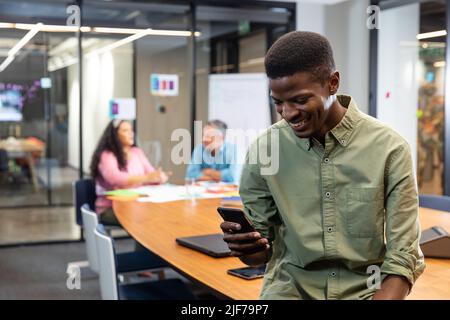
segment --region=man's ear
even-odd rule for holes
[[[330,95],[332,95],[336,94],[339,88],[340,80],[340,76],[339,71],[334,71],[330,76],[329,81],[329,85]]]

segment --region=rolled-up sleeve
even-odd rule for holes
[[[425,267],[424,258],[419,246],[419,242],[421,233],[418,215],[418,197],[417,188],[410,151],[407,143],[403,143],[393,152],[388,161],[386,169],[386,229],[386,252],[384,261],[381,267],[382,274],[400,275],[406,278],[412,286],[416,280],[423,272]]]
[[[243,168],[240,183],[240,194],[244,207],[244,211],[256,230],[261,233],[262,236],[272,241],[274,240],[274,226],[280,223],[279,215],[277,207],[268,187],[267,183],[260,173],[259,165],[255,164],[248,164],[248,157],[247,155],[246,163]]]
[[[234,175],[235,170],[234,165],[230,165],[230,167],[220,170],[221,176],[221,181],[229,183],[231,183],[235,181],[235,173]]]

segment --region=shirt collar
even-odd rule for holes
[[[215,157],[219,154],[223,153],[225,148],[227,147],[225,145],[228,143],[224,141],[222,145],[217,151],[218,152],[216,152],[214,157]],[[204,153],[205,152],[212,156],[210,151],[206,149],[206,148],[202,143],[202,148]]]
[[[360,112],[354,100],[351,96],[345,95],[338,95],[337,98],[343,107],[347,108],[347,111],[344,116],[341,120],[330,132],[335,138],[341,146],[345,147],[348,145],[348,141],[354,129],[361,118]],[[305,149],[309,151],[311,147],[312,139],[308,138],[300,138],[296,136],[292,130],[292,134],[296,137],[296,143]],[[289,124],[283,119],[285,125],[290,128]]]
[[[353,98],[347,95],[338,95],[337,98],[343,107],[347,108],[347,111],[344,116],[341,120],[330,132],[343,147],[345,147],[348,145],[348,141],[354,129],[361,118],[361,115]]]

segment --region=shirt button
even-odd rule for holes
[[[331,276],[334,277],[336,276],[336,272],[331,272]]]
[[[333,230],[333,228],[332,227],[328,227],[327,230],[330,234]]]
[[[325,158],[324,161],[325,163],[329,163],[330,159],[329,158]]]
[[[346,140],[341,140],[341,142],[344,146],[346,141]]]
[[[326,192],[325,195],[328,199],[331,195],[331,193],[330,192]]]

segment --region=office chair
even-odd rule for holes
[[[12,177],[9,168],[9,160],[7,151],[3,149],[0,149],[0,173],[2,178],[5,179],[10,180]]]
[[[20,181],[20,174],[16,174],[10,167],[10,160],[8,156],[8,152],[4,149],[0,149],[0,174],[1,182],[14,183]]]
[[[83,229],[83,221],[82,217],[81,208],[84,204],[87,204],[89,208],[95,208],[96,197],[97,199],[96,192],[95,181],[92,179],[81,179],[74,182],[73,188],[73,193],[74,203],[76,214],[76,223]],[[123,229],[119,226],[105,224],[105,227],[109,234],[109,232],[114,229]]]
[[[196,298],[180,279],[172,279],[131,284],[119,284],[117,276],[117,262],[114,246],[113,239],[106,234],[103,224],[99,224],[94,231],[98,256],[100,281],[100,288],[102,300],[192,300]]]
[[[160,258],[152,252],[143,249],[142,251],[138,251],[116,254],[117,264],[117,273],[135,272],[135,271],[155,269],[160,269],[169,267],[166,261]],[[86,204],[81,207],[82,216],[82,220],[84,228],[84,234],[89,265],[90,269],[99,274],[99,267],[97,249],[94,231],[97,227],[99,223],[97,214],[91,210],[87,204]],[[164,275],[161,272],[160,278]]]
[[[77,225],[81,226],[82,232],[82,238],[83,236],[83,220],[82,216],[81,207],[86,204],[90,208],[94,208],[96,199],[95,181],[92,179],[81,179],[74,182],[73,187],[73,201],[75,208],[75,216]],[[67,266],[68,272],[72,267],[85,268],[90,267],[94,272],[96,267],[95,260],[89,260],[87,261],[79,261],[69,262]],[[109,233],[112,229],[121,229],[117,226],[106,226]],[[88,250],[88,258],[90,254],[92,259],[92,255]],[[94,263],[94,270],[92,267],[92,263]]]
[[[74,192],[73,196],[76,213],[76,223],[81,227],[83,227],[83,222],[82,218],[81,207],[86,203],[90,209],[95,207],[96,196],[95,183],[93,179],[81,179],[76,181],[75,182],[73,188]]]
[[[419,206],[436,210],[438,210],[450,212],[450,197],[448,196],[425,195],[419,195]]]

